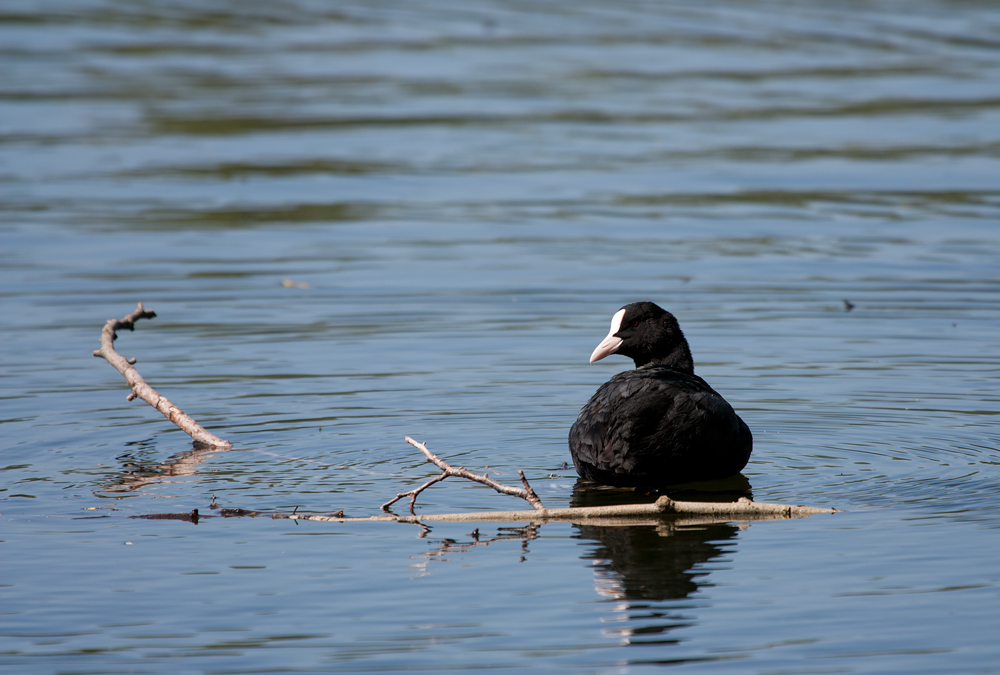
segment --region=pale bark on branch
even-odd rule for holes
[[[811,515],[839,513],[838,509],[784,504],[755,502],[746,498],[724,503],[676,501],[664,496],[653,503],[511,511],[489,511],[399,516],[394,514],[365,517],[347,517],[342,511],[328,515],[268,513],[241,509],[221,509],[221,517],[265,517],[290,520],[346,523],[361,522],[389,522],[419,524],[427,522],[517,522],[541,524],[549,522],[565,522],[606,527],[623,526],[686,526],[738,521],[743,522],[803,518]],[[179,513],[132,516],[138,518],[188,520],[192,514]],[[192,515],[199,517],[196,509]]]
[[[231,448],[230,443],[210,433],[145,382],[134,367],[135,359],[126,359],[115,351],[114,344],[119,329],[134,330],[134,322],[143,318],[150,319],[156,316],[154,312],[145,309],[139,302],[137,310],[121,319],[111,319],[106,322],[101,334],[101,348],[93,352],[94,356],[103,358],[123,375],[132,390],[126,400],[140,398],[155,408],[170,421],[187,434],[197,443],[208,446],[220,448]]]
[[[342,516],[300,515],[271,514],[272,518],[303,520],[345,522],[380,522],[543,522],[558,521],[608,525],[621,524],[637,524],[636,519],[661,518],[665,516],[694,516],[709,522],[719,522],[733,520],[761,520],[802,518],[810,515],[838,513],[837,509],[784,504],[755,502],[744,497],[735,502],[699,502],[675,501],[666,496],[662,496],[653,503],[511,511],[495,511],[398,516],[394,515],[350,518]]]
[[[456,469],[429,451],[425,444],[406,436],[406,442],[420,450],[424,454],[428,461],[439,467],[444,472],[439,476],[430,480],[414,490],[398,493],[396,497],[382,505],[382,510],[388,512],[390,506],[404,497],[410,497],[410,513],[414,515],[414,508],[417,495],[432,485],[451,476],[463,478],[486,485],[500,493],[522,498],[529,502],[536,511],[546,511],[544,506],[529,484],[522,471],[518,471],[523,488],[506,485],[490,478],[485,474],[477,474],[461,467]]]

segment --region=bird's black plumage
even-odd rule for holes
[[[576,469],[583,478],[608,485],[656,488],[677,483],[723,478],[737,473],[745,467],[752,450],[752,433],[727,402],[702,379],[695,375],[690,349],[674,316],[649,301],[625,305],[613,318],[611,332],[592,354],[592,362],[614,353],[632,357],[637,369],[619,373],[599,388],[580,413],[569,434],[569,446]]]

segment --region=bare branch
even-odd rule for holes
[[[524,489],[500,483],[483,474],[476,474],[461,467],[457,469],[429,451],[425,445],[408,436],[404,438],[407,443],[420,450],[430,462],[442,469],[443,475],[429,481],[415,490],[397,494],[395,498],[382,506],[382,511],[388,511],[388,507],[400,499],[407,496],[411,497],[410,513],[414,515],[414,508],[416,497],[419,493],[434,484],[441,481],[450,476],[454,476],[474,481],[488,486],[500,493],[522,498],[529,502],[536,511],[545,512],[545,507],[532,489],[521,471],[519,473]]]
[[[271,518],[287,518],[303,520],[349,522],[373,522],[384,521],[409,523],[417,522],[568,522],[592,524],[606,526],[662,523],[665,516],[686,521],[692,518],[698,523],[739,521],[744,520],[776,520],[807,517],[811,515],[839,513],[838,509],[774,503],[763,503],[741,498],[735,502],[698,502],[676,501],[662,495],[655,503],[649,503],[586,507],[573,507],[525,511],[495,511],[404,516],[340,517],[336,516],[271,514]]]
[[[157,315],[153,311],[147,310],[139,302],[137,310],[122,319],[111,319],[106,322],[101,335],[101,349],[93,351],[94,356],[103,358],[122,374],[132,389],[127,399],[142,398],[193,439],[196,443],[219,448],[230,448],[231,444],[207,431],[167,399],[159,394],[145,382],[134,367],[135,359],[126,359],[116,352],[113,344],[117,337],[117,330],[122,329],[134,330],[134,322],[142,318],[152,319]]]
[[[528,482],[522,470],[518,470],[518,475],[524,487],[526,495],[524,498],[532,504],[535,509],[544,509],[540,500],[535,493]]]
[[[406,492],[398,493],[396,497],[381,506],[382,511],[388,512],[390,506],[400,499],[409,496],[411,499],[409,509],[411,515],[415,515],[414,507],[417,495],[432,485],[445,479],[451,474],[446,471],[439,476],[428,481],[416,489]]]
[[[675,527],[741,521],[781,520],[807,517],[811,515],[840,513],[838,509],[771,503],[761,503],[745,498],[729,503],[675,501],[663,495],[655,503],[639,503],[605,506],[560,508],[540,510],[475,512],[401,516],[392,514],[380,516],[360,517],[345,516],[343,510],[327,515],[298,514],[297,510],[289,514],[261,512],[239,508],[219,510],[221,517],[266,517],[299,521],[340,522],[387,522],[421,524],[425,522],[522,522],[536,524],[551,522],[566,522],[606,527],[648,525],[668,533]],[[196,510],[190,514],[152,514],[133,518],[190,520],[189,515],[198,515]],[[216,517],[211,515],[200,515],[201,519]],[[442,476],[430,482],[440,482]],[[478,527],[472,536],[478,537]],[[399,498],[410,495],[404,492]],[[212,508],[219,508],[213,501]]]

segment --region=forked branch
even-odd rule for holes
[[[500,483],[483,474],[477,474],[461,467],[456,469],[429,451],[425,445],[407,436],[405,440],[424,454],[428,461],[439,467],[444,472],[439,476],[430,480],[414,490],[398,493],[396,497],[381,506],[382,510],[388,512],[391,505],[403,498],[410,497],[410,513],[414,516],[414,508],[417,496],[423,491],[432,485],[452,476],[463,478],[486,485],[503,494],[519,497],[528,501],[535,510],[544,512],[546,509],[524,476],[523,471],[519,471],[519,476],[524,487],[520,488]]]
[[[231,448],[230,443],[210,433],[145,382],[134,367],[135,359],[126,359],[116,352],[113,344],[117,337],[117,330],[122,329],[134,330],[134,322],[143,318],[150,319],[156,316],[154,312],[143,307],[142,303],[138,303],[138,309],[121,319],[111,319],[106,322],[101,335],[101,348],[93,352],[94,356],[103,358],[122,374],[132,389],[127,398],[128,402],[138,397],[147,402],[188,435],[196,442],[204,445],[221,448]]]

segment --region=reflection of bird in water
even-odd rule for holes
[[[608,526],[576,525],[579,538],[595,541],[598,545],[588,554],[598,568],[597,591],[603,595],[623,599],[663,600],[684,599],[699,588],[697,579],[707,573],[693,569],[698,565],[719,557],[725,552],[724,543],[737,535],[738,527],[726,523],[672,527],[667,520],[662,526],[643,525],[637,526]]]
[[[672,518],[665,518],[657,525],[616,526],[576,525],[579,538],[593,540],[599,544],[590,555],[598,569],[598,593],[619,598],[661,600],[685,598],[698,588],[696,578],[705,574],[692,569],[697,565],[722,555],[725,549],[719,544],[733,539],[738,531],[736,526],[726,523],[687,525]],[[601,488],[580,480],[573,491],[571,506],[594,506],[630,502],[654,501],[657,495],[632,490]],[[741,476],[742,481],[731,480],[691,485],[683,491],[684,497],[704,501],[734,501],[737,497],[750,495],[750,484]],[[671,498],[680,498],[672,493]]]
[[[603,631],[629,643],[663,639],[659,636],[673,628],[692,623],[688,613],[680,614],[670,604],[658,607],[649,603],[686,599],[706,582],[699,580],[709,573],[698,568],[705,563],[719,558],[732,549],[739,527],[728,523],[688,524],[674,518],[663,518],[660,523],[627,526],[575,525],[578,538],[596,543],[587,554],[595,566],[594,585],[598,595],[621,602],[614,605],[615,615],[606,618],[613,623]],[[632,490],[601,488],[580,480],[573,493],[572,506],[598,505],[653,500],[656,496]],[[745,478],[741,481],[724,481],[688,486],[683,492],[702,501],[732,501],[751,492]]]
[[[692,625],[694,621],[686,603],[680,607],[676,603],[687,598],[706,582],[699,580],[709,573],[696,568],[721,556],[732,546],[726,543],[735,538],[738,528],[729,524],[717,523],[708,525],[672,527],[668,524],[615,527],[577,525],[579,539],[595,540],[598,544],[588,555],[595,565],[594,586],[598,594],[615,602],[610,608],[612,613],[600,619],[607,624],[601,633],[620,640],[623,644],[664,643],[676,642],[677,638],[664,638],[665,634],[676,628]]]

